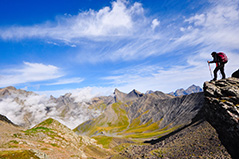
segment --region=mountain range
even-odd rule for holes
[[[239,137],[238,129],[235,127],[237,119],[237,101],[239,101],[239,88],[237,79],[232,78],[214,83],[205,83],[203,92],[194,85],[187,89],[187,95],[172,94],[168,94],[158,91],[149,91],[145,94],[135,90],[128,93],[123,93],[116,88],[112,96],[106,96],[96,97],[88,99],[68,93],[58,98],[44,96],[10,87],[0,89],[0,153],[0,158],[10,158],[13,156],[20,158],[44,158],[135,158],[223,158],[235,158],[237,146],[236,142],[230,141],[235,147],[230,146],[227,141],[222,140],[223,131],[218,127],[223,127],[223,120],[228,119],[227,129],[231,130],[226,135],[231,141],[233,137]],[[211,110],[215,103],[215,99],[218,99],[226,105],[218,105],[227,108],[225,112],[214,109]],[[214,114],[221,117],[219,126],[213,122]],[[228,86],[230,82],[233,89],[228,89],[229,93],[225,94],[226,90],[217,86]],[[213,90],[217,90],[216,98],[212,98],[213,94]],[[236,107],[233,106],[229,107],[231,99]],[[234,120],[227,116],[226,111],[233,117]]]
[[[192,94],[187,96],[173,97],[162,92],[157,91],[153,93],[149,94],[143,95],[139,92],[134,90],[127,94],[121,92],[116,89],[114,93],[116,102],[108,107],[99,117],[89,120],[77,127],[77,128],[73,130],[79,134],[85,134],[89,136],[94,136],[103,134],[107,134],[107,136],[123,136],[130,139],[146,139],[157,138],[163,135],[173,131],[190,123],[202,106],[204,99],[203,93]]]
[[[97,97],[90,99],[80,97],[70,93],[68,93],[58,98],[54,98],[53,96],[49,97],[43,95],[39,95],[33,92],[30,92],[12,87],[8,87],[0,89],[0,114],[7,116],[11,120],[16,124],[26,128],[30,128],[48,118],[53,118],[68,126],[70,128],[74,128],[81,123],[89,119],[95,118],[101,114],[108,105],[112,104],[114,100],[112,96],[104,97]]]
[[[200,89],[200,87],[193,84],[194,85],[192,85],[185,90],[182,88],[178,89],[174,92],[168,93],[171,95],[176,96],[187,95],[193,93],[202,92],[203,91],[201,87]]]
[[[86,98],[70,93],[64,95],[57,98],[53,97],[54,96],[48,97],[43,95],[39,95],[35,93],[15,88],[10,86],[5,88],[0,89],[0,113],[6,116],[15,123],[26,128],[30,128],[44,120],[51,117],[59,121],[67,126],[72,129],[87,120],[92,119],[97,117],[104,112],[105,108],[112,104],[115,100],[116,96],[105,96],[90,98]],[[137,91],[138,90],[134,90],[126,96],[122,95],[116,95],[121,101],[121,98],[137,98],[143,96],[144,94]],[[192,90],[191,92],[195,92],[196,86],[192,85],[186,90]],[[114,93],[118,94],[117,93],[117,88]],[[191,91],[186,91],[189,93]]]

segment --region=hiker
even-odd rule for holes
[[[218,52],[220,53],[212,52],[211,54],[213,58],[213,61],[208,61],[209,65],[211,63],[216,63],[216,68],[214,70],[214,78],[211,80],[216,81],[217,79],[217,74],[218,70],[220,70],[222,77],[222,79],[225,79],[226,76],[224,70],[225,64],[227,63],[228,59],[226,55],[224,54],[226,53]]]

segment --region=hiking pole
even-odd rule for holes
[[[211,77],[212,78],[213,78],[212,75],[211,66],[210,68],[210,63],[208,63],[210,73]]]

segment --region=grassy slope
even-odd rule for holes
[[[87,135],[92,137],[97,140],[98,144],[102,144],[105,148],[111,148],[117,145],[114,141],[115,139],[119,139],[119,138],[123,141],[124,139],[127,143],[129,141],[140,142],[147,139],[156,138],[160,137],[173,131],[179,128],[179,126],[168,129],[168,126],[163,129],[159,129],[159,127],[160,121],[153,123],[152,120],[144,124],[140,124],[140,117],[145,114],[149,112],[147,111],[143,113],[139,117],[135,119],[130,123],[126,112],[125,109],[128,105],[124,103],[119,102],[111,105],[109,109],[103,114],[97,118],[89,122],[83,123],[73,131],[80,133],[79,134],[83,133]]]
[[[112,151],[105,149],[98,145],[95,140],[85,136],[78,136],[71,130],[57,121],[50,118],[39,124],[33,128],[23,131],[19,131],[15,133],[12,133],[7,136],[8,140],[1,144],[0,151],[1,149],[0,158],[10,158],[14,155],[19,156],[31,156],[25,158],[38,158],[36,153],[41,156],[47,156],[51,158],[80,158],[85,157],[102,158],[106,158],[112,155]],[[28,151],[32,149],[34,151]]]
[[[126,112],[123,108],[119,107],[122,105],[119,103],[115,103],[111,105],[108,112],[106,112],[90,122],[91,123],[85,123],[81,124],[78,128],[74,129],[74,131],[87,134],[87,135],[92,136],[96,135],[97,134],[107,133],[108,134],[112,134],[120,132],[127,128],[129,124],[128,118]]]

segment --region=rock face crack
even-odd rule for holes
[[[205,82],[204,84],[205,106],[205,115],[210,124],[216,129],[219,135],[219,137],[221,141],[228,151],[232,157],[233,158],[238,158],[239,154],[239,98],[239,79],[237,78],[230,78],[212,82]]]

